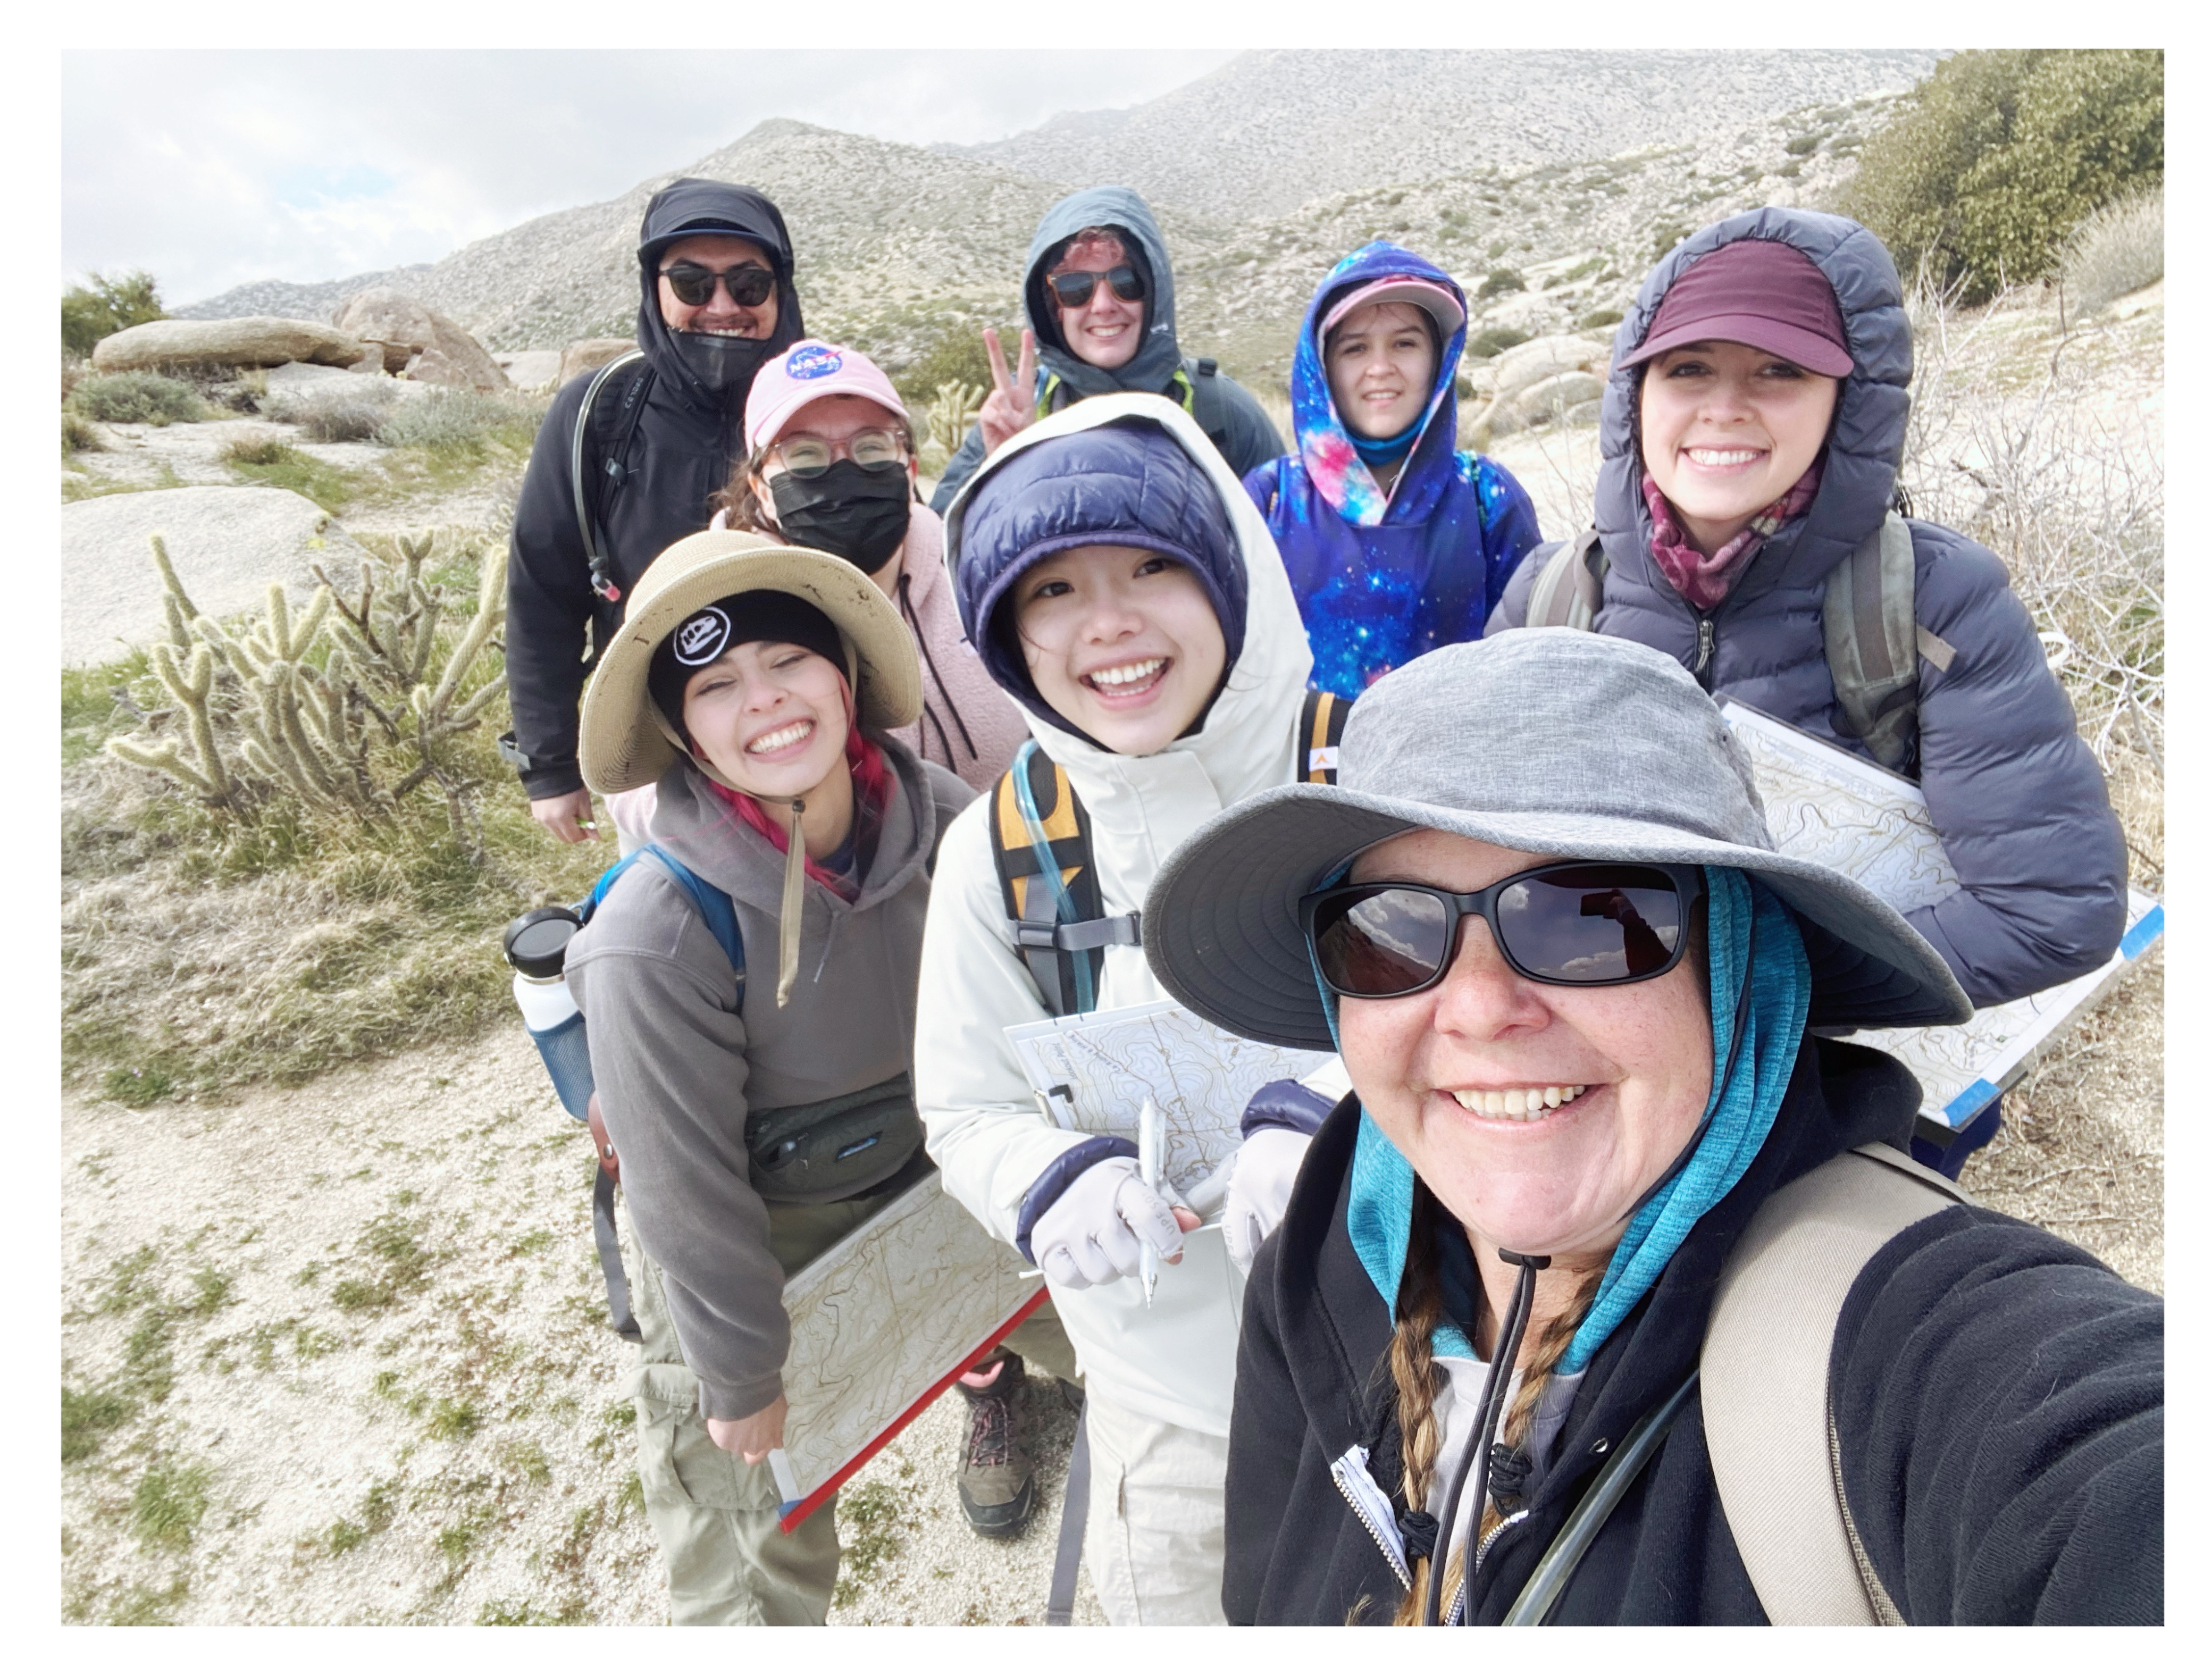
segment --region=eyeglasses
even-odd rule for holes
[[[1526,870],[1470,894],[1399,882],[1333,887],[1300,898],[1297,913],[1324,983],[1339,995],[1374,1000],[1413,994],[1439,983],[1457,956],[1461,920],[1470,914],[1483,916],[1505,963],[1520,976],[1539,983],[1565,986],[1626,985],[1670,971],[1686,950],[1691,904],[1706,892],[1703,872],[1696,866],[1573,861]]]
[[[905,439],[896,431],[882,428],[864,428],[842,443],[805,435],[781,441],[769,446],[767,453],[793,475],[804,478],[816,477],[828,470],[841,450],[859,466],[873,472],[902,464],[905,458]]]
[[[688,262],[678,262],[659,270],[677,299],[686,306],[701,307],[711,304],[718,283],[726,289],[733,303],[742,307],[758,307],[773,293],[776,279],[772,270],[756,264],[738,264],[720,272]]]
[[[1144,277],[1133,266],[1124,264],[1103,273],[1092,271],[1069,271],[1049,276],[1046,280],[1062,307],[1079,310],[1089,306],[1100,280],[1109,283],[1116,296],[1126,302],[1136,302],[1146,297],[1146,290]]]

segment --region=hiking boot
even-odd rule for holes
[[[957,1484],[963,1510],[973,1531],[984,1537],[1010,1537],[1021,1532],[1035,1508],[1035,1484],[1030,1459],[1019,1443],[1012,1404],[1024,1380],[1023,1359],[1001,1348],[975,1370],[961,1375],[956,1385],[969,1406],[969,1436]]]

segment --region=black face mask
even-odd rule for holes
[[[753,338],[672,329],[667,331],[684,362],[709,394],[719,400],[734,398],[740,404],[749,392],[757,370],[781,349],[772,338]]]
[[[884,567],[900,547],[908,526],[912,489],[903,465],[870,471],[848,459],[837,460],[817,476],[803,479],[787,471],[772,476],[768,481],[780,531],[793,543],[839,554],[871,575]]]

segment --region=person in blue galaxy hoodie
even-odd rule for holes
[[[1297,452],[1254,468],[1243,480],[1280,549],[1314,655],[1313,686],[1351,697],[1387,672],[1438,647],[1476,637],[1521,558],[1540,540],[1534,510],[1520,483],[1494,460],[1456,450],[1455,377],[1466,336],[1464,293],[1441,269],[1397,245],[1378,239],[1347,255],[1322,281],[1307,311],[1295,357],[1291,390]]]

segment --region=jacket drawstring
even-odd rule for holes
[[[803,903],[806,854],[803,826],[804,800],[795,798],[790,802],[793,817],[788,832],[780,912],[778,976],[776,983],[776,1000],[779,1009],[787,1006],[796,981],[803,920]]]

